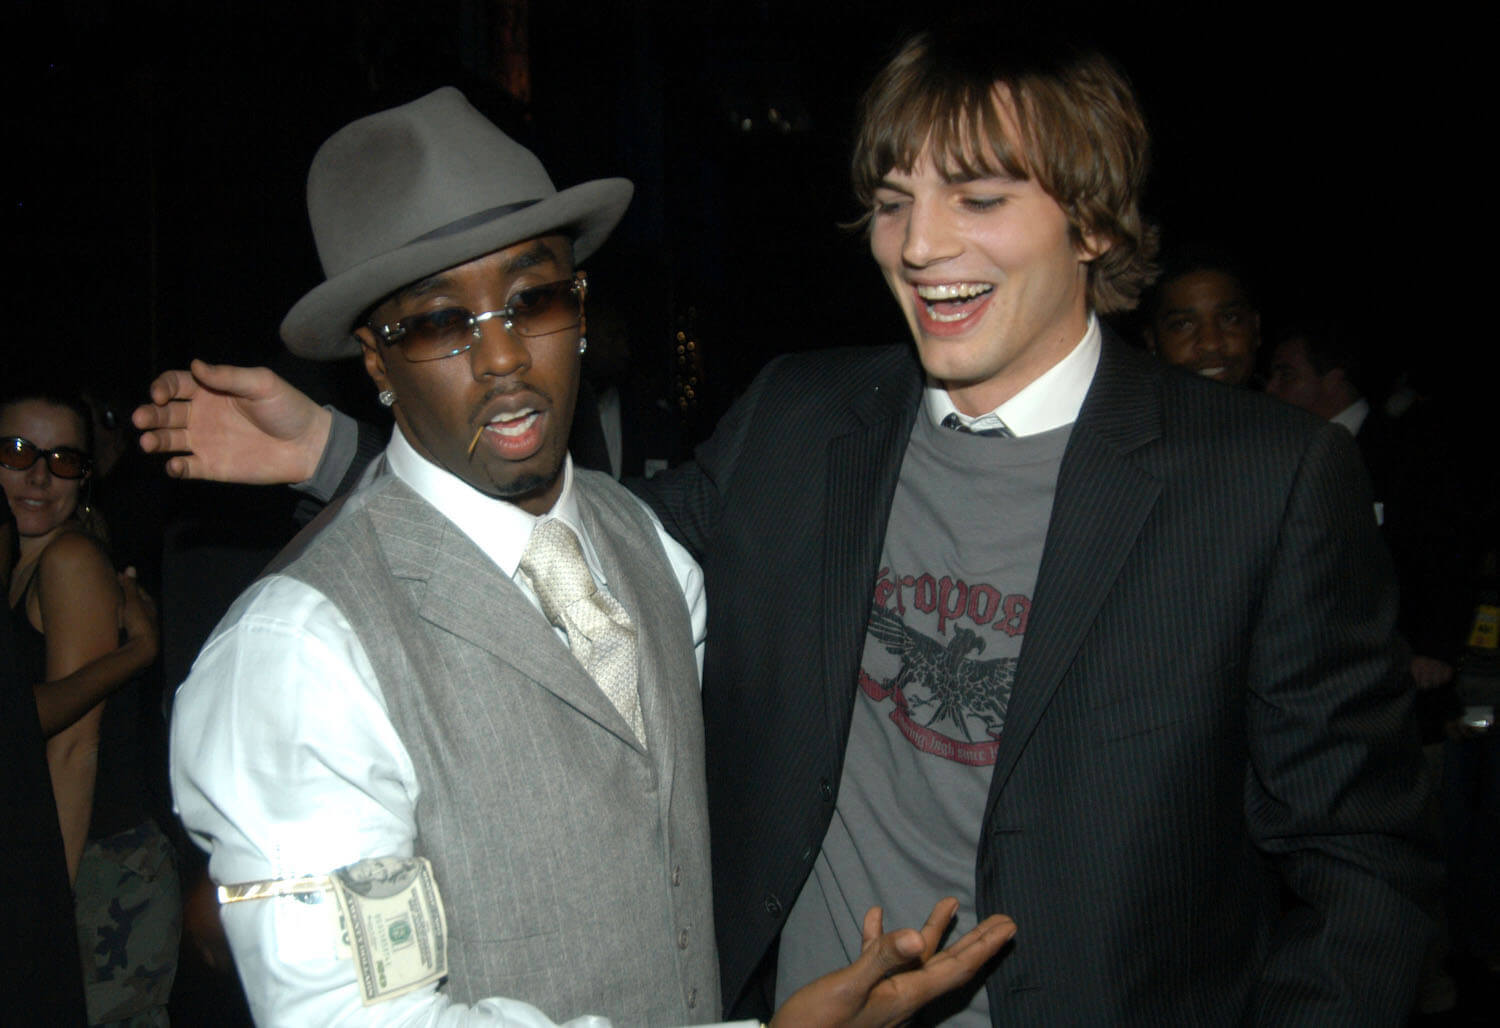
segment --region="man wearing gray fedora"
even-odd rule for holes
[[[720,1008],[711,898],[699,685],[704,614],[701,571],[640,504],[607,477],[573,468],[566,449],[584,347],[585,276],[574,265],[597,249],[625,211],[633,188],[623,179],[593,181],[558,192],[535,157],[488,122],[454,89],[350,123],[317,151],[308,180],[308,209],[326,279],[292,308],[281,329],[291,351],[317,360],[359,355],[397,426],[371,477],[317,532],[239,597],[209,639],[175,700],[171,777],[176,804],[220,888],[221,917],[258,1023],[538,1024],[606,1014],[623,1024],[687,1024],[717,1019]],[[945,900],[922,930],[886,933],[872,915],[860,960],[795,997],[782,1014],[803,1024],[892,1017],[969,978],[1013,930],[1001,917],[938,953],[954,905]]]

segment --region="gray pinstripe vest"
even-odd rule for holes
[[[450,940],[449,996],[465,1003],[495,995],[528,1001],[557,1021],[591,1013],[611,1016],[619,1025],[680,1024],[716,1019],[720,1012],[711,909],[701,713],[688,615],[660,542],[637,502],[606,476],[578,471],[574,483],[583,526],[600,558],[612,593],[640,628],[639,683],[649,749],[642,751],[618,713],[523,594],[466,536],[392,474],[356,494],[285,572],[321,591],[348,617],[375,670],[394,725],[412,758],[421,794],[416,805],[416,852],[431,859],[447,910]]]

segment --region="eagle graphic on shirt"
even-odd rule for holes
[[[898,615],[877,604],[872,606],[868,635],[901,661],[898,672],[883,684],[861,670],[860,683],[864,692],[878,703],[890,696],[895,706],[890,716],[906,737],[919,749],[963,764],[992,765],[1011,694],[1017,660],[1013,657],[975,659],[987,646],[978,632],[956,625],[946,644],[910,629]]]

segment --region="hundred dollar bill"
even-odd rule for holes
[[[446,924],[443,906],[428,859],[418,858],[371,858],[335,871],[329,876],[341,916],[341,926],[347,937],[365,1006],[400,996],[440,980],[448,974]]]

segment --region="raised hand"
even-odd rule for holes
[[[142,433],[140,444],[145,453],[175,453],[166,463],[167,473],[174,477],[254,484],[296,483],[313,476],[328,437],[332,415],[268,369],[217,365],[195,360],[188,370],[170,370],[157,377],[150,386],[151,402],[135,409],[131,420]]]

